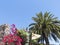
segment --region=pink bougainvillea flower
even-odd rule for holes
[[[2,41],[5,43],[8,42],[8,44],[12,42],[13,42],[12,37],[12,35],[7,35],[6,37],[5,35]]]
[[[14,24],[10,25],[12,26],[11,31],[11,33],[12,35],[17,34],[17,29]]]
[[[13,42],[17,45],[23,45],[20,43],[24,41],[21,40],[23,39],[18,36],[13,35],[9,34],[11,35],[8,35],[3,38],[3,42],[6,43],[7,41],[8,45]]]
[[[13,32],[8,35],[5,35],[3,38],[2,42],[6,44],[7,43],[8,45],[12,45],[10,44],[13,43],[17,45],[22,45],[21,42],[22,44],[23,40],[21,37],[17,36],[17,29],[13,23],[12,25],[11,32]],[[13,33],[13,34],[12,35],[12,33]]]
[[[10,25],[13,27],[15,27],[15,24]]]
[[[0,42],[0,45],[5,45],[4,42]]]

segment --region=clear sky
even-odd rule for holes
[[[60,0],[0,0],[0,24],[8,23],[9,24],[14,24],[12,23],[16,24],[17,27],[22,28],[26,28],[29,24],[33,22],[32,19],[33,16],[35,16],[35,14],[41,12],[41,10],[44,14],[45,11],[49,11],[50,12],[56,16],[60,19],[59,14],[60,16]]]
[[[24,28],[28,26],[32,21],[33,23],[32,18],[32,17],[36,15],[36,13],[38,13],[42,11],[44,14],[45,11],[49,11],[59,18],[60,19],[59,15],[60,13],[60,5],[59,7],[60,1],[58,0],[54,1],[56,0],[0,0],[0,24],[8,23],[9,24],[14,24],[12,23],[16,24],[17,27]]]

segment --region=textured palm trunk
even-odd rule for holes
[[[29,45],[31,45],[32,35],[31,31],[30,33],[29,40]]]
[[[49,41],[47,36],[45,34],[43,30],[42,29],[42,33],[43,39],[44,40],[45,40],[46,44],[47,45],[49,45]],[[44,41],[43,42],[43,45],[44,45]]]
[[[45,39],[46,45],[49,45],[49,42],[48,37],[45,36]]]

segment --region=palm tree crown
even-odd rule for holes
[[[32,17],[32,18],[34,21],[35,22],[29,25],[31,27],[28,29],[35,33],[42,35],[41,36],[38,41],[44,42],[45,40],[46,44],[47,45],[49,45],[49,41],[48,37],[53,37],[54,40],[57,41],[57,38],[60,38],[60,33],[59,35],[60,27],[60,21],[56,18],[58,17],[53,17],[55,16],[49,13],[51,12],[45,12],[44,15],[41,11],[40,13],[35,16],[37,17]]]

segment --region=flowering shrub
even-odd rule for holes
[[[10,45],[12,42],[17,45],[23,45],[21,44],[22,42],[22,38],[18,37],[20,36],[11,35],[12,34],[5,36],[2,41],[6,44]]]
[[[23,40],[22,45],[25,45],[27,42],[27,35],[28,33],[24,30],[18,30],[18,31],[17,35],[21,37]]]
[[[4,43],[4,45],[22,45],[23,39],[21,37],[17,35],[17,29],[14,24],[11,25],[13,27],[10,29],[11,31],[10,34],[4,35],[2,42]],[[2,45],[3,45],[3,44]]]
[[[12,26],[11,31],[12,36],[13,35],[17,34],[17,29],[14,24],[10,25]]]

